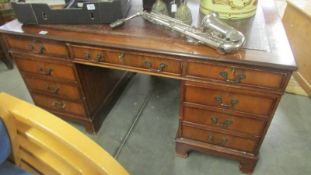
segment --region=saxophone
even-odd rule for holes
[[[201,27],[197,28],[186,24],[174,18],[164,15],[152,12],[142,11],[123,19],[120,19],[110,24],[110,28],[115,28],[121,25],[127,21],[135,17],[140,16],[146,20],[152,23],[170,28],[170,29],[179,33],[186,37],[188,42],[198,43],[201,44],[206,45],[215,49],[221,53],[225,54],[226,53],[230,53],[238,50],[242,47],[245,42],[245,36],[240,32],[235,29],[231,26],[218,19],[217,14],[215,13],[210,13],[204,17],[201,23]]]

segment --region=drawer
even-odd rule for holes
[[[265,117],[269,116],[273,110],[275,105],[277,101],[276,97],[272,95],[260,93],[254,93],[249,91],[236,89],[229,86],[212,86],[212,85],[204,87],[200,87],[189,85],[185,85],[184,90],[184,101],[187,102],[204,105],[211,107],[215,107],[234,111],[247,114],[248,115],[259,115]]]
[[[52,110],[61,112],[65,113],[69,113],[82,116],[86,116],[86,114],[83,104],[74,102],[67,101],[62,99],[56,98],[51,97],[37,94],[32,94],[33,99],[36,105],[41,106],[39,107],[47,108]]]
[[[27,59],[21,58],[18,56],[14,56],[17,65],[20,71],[27,73],[30,73],[39,75],[55,79],[71,81],[76,81],[76,78],[72,63],[63,63],[54,61],[50,61],[37,59]]]
[[[212,144],[216,145],[235,149],[247,152],[252,152],[255,150],[257,141],[255,140],[232,136],[214,132],[212,132],[205,130],[195,128],[183,125],[182,128],[182,137],[185,138],[195,140]]]
[[[251,86],[255,87],[259,87],[271,89],[281,89],[285,88],[285,83],[287,79],[287,73],[277,72],[264,70],[247,68],[229,65],[223,64],[202,63],[200,62],[189,62],[187,68],[186,72],[187,76],[203,79],[208,79],[208,80],[224,82],[231,84],[239,84]]]
[[[81,98],[80,92],[78,88],[79,87],[77,87],[73,85],[55,82],[56,81],[48,81],[35,78],[25,77],[24,78],[29,90],[35,92],[39,92],[47,94],[56,96],[67,99],[72,100],[80,100]]]
[[[49,40],[37,38],[32,38],[16,36],[10,36],[10,34],[7,38],[7,42],[11,50],[15,50],[25,52],[30,52],[36,54],[58,57],[68,58],[68,51],[66,46],[65,43]]]
[[[265,121],[257,119],[236,116],[223,113],[216,112],[207,110],[199,109],[191,107],[184,106],[183,113],[183,121],[189,122],[206,126],[210,126],[222,129],[236,131],[245,133],[257,136],[260,136],[265,126]]]
[[[181,69],[181,64],[180,60],[168,57],[162,57],[157,55],[145,54],[140,54],[133,52],[127,52],[115,50],[89,47],[80,46],[72,45],[71,48],[72,55],[74,59],[78,59],[87,60],[104,64],[115,64],[119,66],[119,67],[123,67],[141,70],[151,72],[169,74],[181,75],[182,70]]]

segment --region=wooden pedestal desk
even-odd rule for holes
[[[241,171],[247,173],[252,172],[258,159],[259,150],[278,104],[290,77],[296,66],[281,22],[274,8],[273,0],[262,0],[259,5],[255,18],[231,22],[246,35],[247,41],[246,46],[237,53],[222,55],[207,46],[191,44],[177,34],[138,18],[134,18],[118,28],[112,30],[106,25],[84,25],[78,26],[56,25],[22,25],[17,21],[13,21],[1,27],[3,42],[14,59],[19,70],[22,75],[36,105],[40,106],[65,119],[71,119],[82,123],[88,131],[96,131],[101,124],[102,119],[98,114],[102,111],[107,111],[126,82],[132,76],[132,72],[158,76],[181,80],[179,128],[177,132],[176,143],[176,153],[181,156],[186,157],[189,151],[194,150],[221,156],[239,161]],[[131,13],[140,8],[134,4]],[[198,13],[195,17],[201,17]]]

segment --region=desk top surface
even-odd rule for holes
[[[87,44],[106,47],[131,50],[165,54],[169,55],[199,59],[204,59],[223,62],[243,64],[293,70],[296,70],[296,64],[281,21],[279,16],[275,8],[274,2],[270,0],[260,0],[258,6],[256,16],[246,19],[227,22],[234,26],[246,35],[247,41],[243,49],[235,53],[223,55],[218,53],[217,51],[204,45],[195,45],[187,42],[184,38],[173,32],[160,26],[152,24],[139,17],[126,22],[123,26],[112,30],[108,25],[23,25],[16,20],[14,20],[0,27],[0,33],[10,33],[18,35],[33,36],[57,40]],[[199,4],[194,0],[187,2],[192,10],[194,25],[198,25],[202,16],[199,12]],[[129,15],[134,13],[142,9],[141,1],[132,0],[132,6]],[[40,31],[47,31],[46,35],[39,35]]]

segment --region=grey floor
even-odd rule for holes
[[[105,120],[99,132],[93,135],[87,135],[104,148],[111,154],[133,175],[213,175],[231,175],[240,174],[238,167],[238,162],[195,152],[192,152],[187,159],[180,158],[175,156],[174,145],[174,138],[176,133],[179,105],[179,82],[174,80],[156,77],[147,76],[138,74],[130,82],[118,101]],[[260,159],[253,174],[258,175],[294,175],[299,174],[304,175],[311,174],[311,100],[307,97],[285,94],[282,99],[273,121],[265,139],[260,152]],[[0,62],[0,91],[6,92],[18,97],[27,101],[32,102],[31,98],[17,70],[7,70],[4,65]],[[77,128],[84,132],[83,128],[76,124],[72,124]]]

